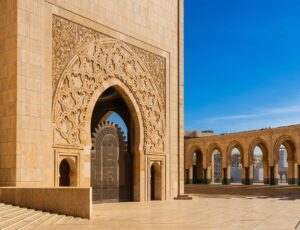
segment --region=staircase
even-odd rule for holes
[[[72,224],[80,225],[89,223],[89,219],[83,219],[78,217],[74,217],[62,215],[55,214],[47,212],[37,211],[32,209],[22,208],[15,206],[0,203],[0,229],[3,230],[40,229],[49,226],[57,225]]]

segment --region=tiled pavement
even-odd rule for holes
[[[193,200],[181,201],[156,201],[144,203],[131,202],[127,203],[99,204],[93,206],[93,217],[91,221],[39,212],[28,213],[28,210],[18,210],[19,212],[14,214],[3,210],[0,206],[0,213],[1,219],[0,228],[14,222],[16,223],[7,229],[56,229],[60,230],[89,229],[136,229],[140,230],[149,229],[231,229],[253,229],[257,230],[262,229],[284,229],[282,230],[294,229],[300,219],[300,200],[287,200],[275,198],[260,199],[251,197],[247,198],[221,197],[223,198],[208,198],[195,196]],[[21,223],[28,225],[21,228]],[[42,221],[48,219],[48,223]],[[9,218],[16,218],[10,221]],[[48,215],[52,216],[51,220]]]

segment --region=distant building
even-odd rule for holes
[[[261,155],[254,155],[253,159],[254,163],[253,172],[253,182],[256,183],[262,183],[264,182],[263,167],[263,156]]]
[[[185,139],[194,138],[203,137],[215,135],[213,134],[215,133],[211,130],[206,130],[202,131],[198,130],[194,130],[190,131],[185,131]]]
[[[279,150],[278,170],[279,176],[279,183],[287,183],[288,175],[288,165],[287,156],[287,152],[286,148],[282,145]]]

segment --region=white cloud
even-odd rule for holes
[[[257,109],[255,113],[243,114],[239,114],[226,116],[214,117],[202,120],[201,122],[205,122],[212,123],[220,121],[235,120],[248,120],[257,119],[263,117],[275,115],[286,114],[296,114],[300,113],[300,106],[289,106],[287,107],[270,108],[262,109]]]

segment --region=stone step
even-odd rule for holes
[[[74,218],[70,216],[63,216],[65,217],[58,222],[56,223],[59,224],[66,224]]]
[[[46,226],[55,224],[61,221],[65,216],[63,215],[57,215],[45,224],[48,225]]]
[[[8,214],[4,215],[0,217],[0,224],[6,220],[9,219],[16,217],[23,214],[24,213],[28,212],[28,210],[27,209],[23,209],[19,208],[21,209],[14,211],[16,212],[12,212]]]
[[[9,227],[14,225],[15,224],[20,223],[18,222],[22,221],[27,218],[32,217],[30,216],[34,215],[35,211],[33,210],[31,210],[26,212],[9,219],[6,221],[1,223],[0,225],[0,229],[3,230],[8,228]]]
[[[82,219],[83,218],[77,217],[72,217],[74,218],[67,223],[70,224],[80,224]]]
[[[9,230],[20,230],[25,229],[32,225],[35,221],[37,221],[41,218],[46,215],[48,215],[47,213],[39,212],[36,214],[38,215],[34,215],[27,219],[11,227]]]
[[[46,221],[47,221],[50,216],[50,213],[46,213],[45,212],[41,213],[44,214],[38,218],[30,223],[29,223],[19,229],[26,229],[31,228],[29,229],[37,228],[41,228],[39,227],[40,225],[40,224]]]
[[[0,213],[0,217],[3,217],[11,213],[13,213],[17,211],[20,211],[20,208],[18,207],[10,206],[12,207],[8,207],[7,209],[1,211]]]
[[[89,219],[83,219],[79,217],[75,217],[62,215],[54,214],[48,212],[44,212],[31,209],[23,208],[6,204],[0,203],[0,230],[14,230],[37,229],[44,229],[49,226],[58,225],[70,224],[75,225],[80,225],[84,224],[89,223]]]
[[[43,223],[48,221],[49,219],[50,218],[54,215],[49,213],[43,213],[46,214],[35,221],[30,225],[28,226],[33,227],[38,227],[42,225]]]

